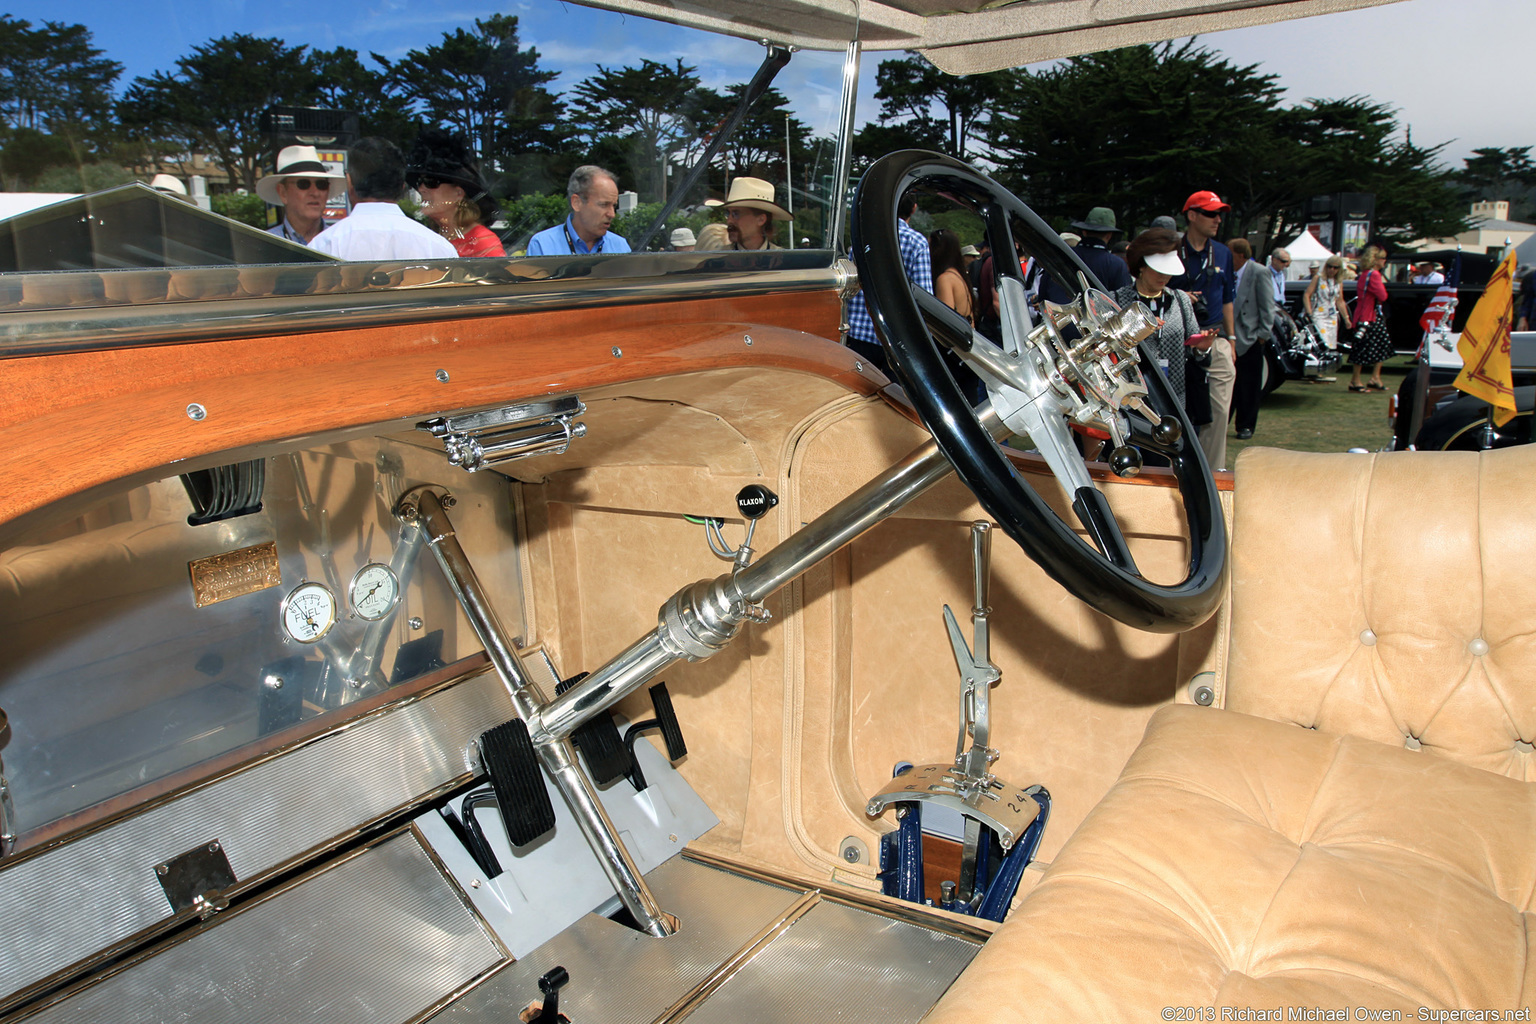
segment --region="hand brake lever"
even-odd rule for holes
[[[973,564],[973,605],[971,613],[973,644],[968,646],[949,605],[944,606],[945,623],[961,678],[960,725],[954,762],[967,779],[979,783],[987,781],[990,765],[998,755],[989,746],[989,690],[1002,676],[990,659],[989,615],[991,523],[983,521],[973,522],[971,529]],[[972,743],[966,748],[967,737]]]

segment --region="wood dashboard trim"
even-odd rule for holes
[[[821,375],[859,394],[873,394],[887,383],[876,371],[855,368],[856,356],[836,343],[842,306],[836,292],[830,290],[793,295],[754,295],[559,311],[543,311],[345,330],[22,357],[6,362],[7,401],[0,410],[0,524],[97,485],[174,462],[335,430],[411,421],[446,412],[672,374],[735,366],[759,366]],[[194,403],[207,413],[200,421],[188,415]]]

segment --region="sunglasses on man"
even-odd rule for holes
[[[285,182],[290,186],[302,191],[318,190],[328,192],[330,188],[330,179],[288,178]]]

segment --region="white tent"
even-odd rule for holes
[[[1284,246],[1290,254],[1292,262],[1287,272],[1287,278],[1293,280],[1305,279],[1310,276],[1310,266],[1322,263],[1335,254],[1323,246],[1311,232],[1304,231],[1294,240]]]

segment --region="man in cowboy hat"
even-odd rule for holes
[[[567,195],[571,212],[561,224],[535,234],[529,241],[526,252],[528,256],[577,255],[631,252],[630,246],[624,236],[608,231],[617,214],[619,192],[614,175],[597,165],[583,165],[575,169],[568,180]]]
[[[731,250],[758,250],[783,248],[771,241],[774,221],[792,221],[792,215],[774,202],[774,186],[765,180],[752,177],[738,177],[733,180],[724,204],[727,230]]]
[[[1123,232],[1117,227],[1115,214],[1109,207],[1093,207],[1084,219],[1071,224],[1081,239],[1074,247],[1077,254],[1110,293],[1132,283],[1126,262],[1111,251],[1110,244]],[[1040,294],[1043,299],[1060,304],[1072,302],[1076,291],[1047,275],[1041,284]]]
[[[326,227],[322,214],[330,199],[341,194],[345,186],[345,176],[331,172],[320,159],[314,146],[295,145],[283,148],[279,154],[276,171],[260,179],[256,185],[257,194],[268,203],[283,207],[283,218],[269,232],[294,242],[307,245]]]
[[[351,261],[415,259],[455,259],[458,255],[452,244],[439,233],[406,216],[399,203],[405,192],[406,163],[398,147],[383,138],[367,137],[357,141],[349,150],[346,182],[354,208],[347,218],[316,236],[311,244],[313,249]]]

